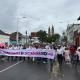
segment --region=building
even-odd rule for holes
[[[77,45],[80,45],[80,39],[79,41],[80,33],[80,23],[74,23],[72,24],[68,24],[66,32],[67,32],[67,35],[68,43],[73,43]]]
[[[9,46],[10,40],[9,42],[10,36],[5,35],[1,35],[0,33],[0,45],[1,43],[4,44],[8,44]]]
[[[10,42],[10,35],[6,33],[1,30],[0,31],[0,44],[8,44],[9,46]]]
[[[37,36],[37,32],[31,32],[31,37],[30,35],[31,39],[31,43],[33,44],[34,43],[39,43],[38,37]]]
[[[59,42],[60,40],[60,44],[65,45],[67,45],[67,35],[66,31],[67,30],[63,31],[62,36],[61,35]]]
[[[52,24],[51,34],[53,37],[54,33],[54,26]]]
[[[12,32],[14,33],[10,34],[10,44],[17,44],[17,32]],[[22,35],[19,31],[18,33],[18,44],[21,44],[21,41]]]
[[[31,37],[37,37],[37,32],[31,32]]]
[[[18,44],[23,44],[21,45],[28,44],[30,42],[29,37],[20,33],[19,31],[18,34]],[[15,32],[11,34],[10,37],[10,44],[14,44],[13,45],[17,44],[17,32]]]
[[[54,26],[52,25],[51,29],[49,25],[48,32],[48,37],[51,36],[55,35],[54,34]]]
[[[73,43],[74,41],[73,42],[74,38],[73,40],[74,36],[74,25],[72,24],[68,24],[66,32],[67,32],[67,35],[68,43]]]
[[[75,40],[75,44],[78,46],[80,46],[80,33],[76,35]]]

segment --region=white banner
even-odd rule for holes
[[[7,56],[15,56],[28,57],[40,57],[45,58],[54,59],[55,55],[55,51],[52,49],[49,50],[45,49],[26,49],[16,50],[2,49],[0,50],[0,54]]]

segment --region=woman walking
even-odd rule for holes
[[[59,65],[60,66],[62,66],[63,58],[63,51],[60,45],[58,45],[57,53],[57,57]]]

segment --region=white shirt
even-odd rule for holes
[[[46,49],[50,49],[50,46],[48,45],[45,46]]]
[[[61,48],[64,54],[65,50],[65,47],[62,46]]]
[[[57,54],[62,54],[63,56],[63,50],[61,49],[57,49]]]
[[[77,49],[78,51],[80,48],[79,46]]]
[[[15,50],[19,49],[19,47],[15,46],[14,49]]]
[[[23,47],[21,46],[19,46],[19,49],[23,49]]]
[[[14,48],[10,47],[9,47],[10,50]]]
[[[70,51],[69,50],[65,50],[65,60],[70,60],[70,55],[69,57]]]

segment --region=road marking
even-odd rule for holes
[[[19,61],[21,62],[17,62],[17,63],[10,66],[0,71],[0,73],[1,73],[17,65],[18,64],[19,64],[24,61]]]

